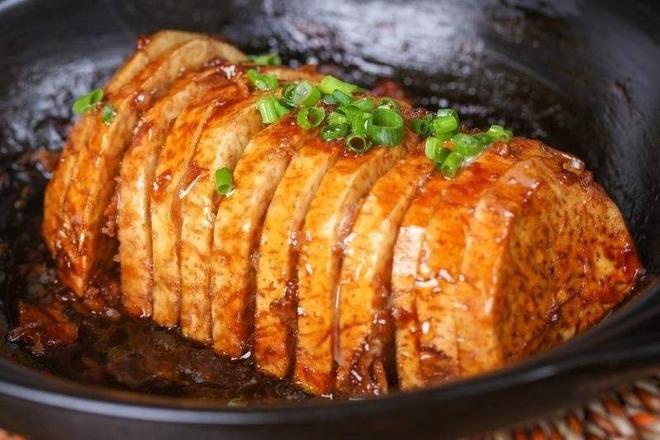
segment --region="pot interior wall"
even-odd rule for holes
[[[290,65],[312,62],[367,86],[386,76],[400,82],[417,104],[433,108],[449,106],[458,108],[469,126],[503,123],[522,136],[534,137],[584,158],[598,180],[620,206],[632,230],[647,268],[652,275],[660,272],[660,116],[660,33],[658,9],[642,2],[588,1],[545,2],[535,1],[361,1],[355,0],[231,1],[219,3],[208,0],[165,2],[155,0],[90,2],[82,0],[0,2],[0,27],[3,31],[0,52],[0,166],[3,171],[0,186],[0,226],[5,246],[2,261],[5,280],[30,277],[14,264],[27,251],[16,247],[30,243],[37,248],[43,187],[48,177],[33,154],[41,148],[59,150],[71,118],[70,105],[75,97],[100,84],[131,50],[135,35],[167,27],[202,30],[217,33],[249,52],[278,51]],[[5,305],[27,288],[28,284],[13,283],[5,294]]]

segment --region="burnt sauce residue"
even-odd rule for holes
[[[20,99],[9,105],[1,102],[0,109],[10,116],[0,123],[0,277],[3,289],[0,301],[5,313],[0,314],[0,355],[34,368],[77,381],[142,392],[224,400],[231,404],[280,400],[297,400],[310,398],[288,382],[270,379],[256,372],[250,358],[232,361],[218,356],[211,349],[185,339],[172,330],[159,328],[150,322],[126,317],[117,305],[117,292],[107,295],[112,299],[101,308],[92,297],[76,301],[57,281],[54,268],[40,234],[43,192],[71,123],[70,107],[74,96],[103,83],[109,72],[95,72],[90,75],[73,75],[68,87],[48,88],[50,95],[40,97],[38,106],[33,98],[26,100],[20,109],[12,108]],[[398,71],[394,75],[414,104],[434,109],[440,106],[457,107],[466,117],[464,128],[484,127],[493,122],[503,122],[521,135],[539,138],[552,144],[571,147],[579,144],[571,135],[573,129],[565,125],[564,114],[570,114],[564,97],[514,72],[500,67],[484,76],[466,78],[464,82],[434,80],[420,72]],[[347,73],[341,66],[326,66],[324,71]],[[363,86],[375,86],[375,78],[363,78]],[[376,88],[397,90],[391,83],[381,83]]]

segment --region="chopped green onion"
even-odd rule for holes
[[[350,120],[352,120],[361,116],[364,112],[363,112],[356,107],[352,105],[348,104],[350,105],[341,105],[336,108],[335,111],[341,114],[343,114],[347,116]]]
[[[319,85],[319,89],[326,95],[332,95],[335,90],[338,90],[343,93],[350,96],[358,89],[358,86],[341,80],[337,78],[330,75],[326,75],[321,81]]]
[[[262,122],[266,124],[271,124],[278,121],[281,117],[289,112],[288,108],[278,102],[273,96],[263,98],[259,99],[256,104],[262,118]]]
[[[215,185],[216,191],[221,195],[227,195],[231,193],[234,188],[232,172],[229,168],[224,167],[216,170],[214,175]]]
[[[296,83],[292,83],[285,86],[282,91],[282,97],[281,102],[286,106],[290,108],[296,107],[293,99],[293,95],[296,88],[298,84]]]
[[[331,125],[350,124],[350,119],[344,114],[337,111],[333,111],[328,115],[327,120],[327,125]]]
[[[437,111],[437,116],[433,119],[432,124],[433,133],[437,135],[440,134],[453,133],[458,129],[459,123],[458,115],[456,111],[452,109],[442,109]]]
[[[262,74],[255,69],[249,69],[247,72],[247,76],[252,85],[259,90],[273,90],[278,87],[278,79],[276,75],[272,74]]]
[[[290,109],[284,105],[278,100],[273,97],[272,98],[274,102],[274,106],[279,118],[289,113]]]
[[[373,111],[376,107],[375,101],[372,98],[366,97],[357,100],[352,103],[355,107],[365,112],[369,112]]]
[[[365,137],[361,135],[357,134],[350,134],[346,139],[346,147],[351,151],[358,154],[364,154],[371,146],[371,142]]]
[[[295,88],[292,95],[292,100],[295,106],[300,107],[310,107],[315,105],[321,98],[321,93],[319,89],[311,84],[307,81],[301,81]]]
[[[333,90],[332,96],[337,103],[343,105],[348,105],[352,103],[352,99],[350,95],[346,94],[339,90],[335,90],[334,92]]]
[[[478,133],[473,135],[472,134],[473,139],[478,143],[482,150],[492,143],[492,140],[490,136],[486,133]]]
[[[328,105],[336,105],[337,103],[337,101],[334,96],[330,95],[324,95],[323,98],[323,102]]]
[[[377,144],[385,146],[393,146],[401,143],[404,136],[404,122],[402,116],[395,111],[381,108],[377,110],[373,113],[373,117],[367,120],[366,125],[367,133],[371,141]]]
[[[425,156],[432,161],[436,162],[437,153],[442,147],[443,142],[437,138],[433,137],[426,138],[425,147]]]
[[[327,141],[336,140],[345,137],[348,133],[350,129],[350,125],[348,124],[325,125],[321,130],[321,139]]]
[[[297,124],[302,128],[306,130],[316,127],[321,124],[325,117],[325,110],[321,107],[305,107],[300,110],[297,116]]]
[[[277,65],[281,65],[282,63],[280,56],[276,53],[267,53],[269,54],[253,55],[248,56],[248,59],[254,64],[264,66]]]
[[[103,89],[98,88],[93,90],[87,94],[80,97],[74,102],[72,109],[77,114],[81,114],[93,109],[96,105],[102,101],[104,94]]]
[[[452,152],[453,151],[446,147],[442,147],[436,151],[436,156],[433,162],[436,168],[436,169],[440,169],[447,158]]]
[[[367,129],[367,122],[372,118],[372,114],[366,112],[362,112],[356,114],[351,120],[351,129],[352,133],[362,136],[368,136]]]
[[[454,147],[454,151],[455,151],[465,158],[469,158],[478,155],[482,150],[482,145],[472,136],[467,134],[459,133],[453,137]]]
[[[423,137],[429,137],[432,133],[432,128],[431,123],[433,119],[433,115],[427,115],[423,117],[416,117],[412,118],[411,123],[411,127],[413,131]]]
[[[458,172],[464,161],[464,157],[456,151],[452,151],[445,159],[440,167],[440,170],[445,177],[450,179],[454,177]]]
[[[492,124],[486,134],[490,137],[493,142],[498,141],[509,141],[512,137],[513,134],[511,130],[506,130],[503,126]]]
[[[386,98],[381,99],[381,100],[378,106],[379,109],[387,109],[395,111],[400,112],[400,107],[399,103],[395,100],[394,99],[385,97]]]
[[[110,124],[114,118],[116,113],[112,105],[106,103],[103,107],[101,114],[101,118],[102,122],[106,125],[110,125]]]

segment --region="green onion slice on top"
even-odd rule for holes
[[[511,130],[507,130],[502,126],[493,124],[486,133],[490,138],[492,142],[499,141],[509,141],[512,137],[513,134]]]
[[[370,149],[372,145],[370,141],[364,136],[357,134],[350,134],[346,139],[346,147],[351,151],[358,154],[363,154]]]
[[[105,104],[103,107],[101,114],[101,118],[102,122],[106,125],[110,125],[115,116],[116,112],[113,107],[113,106],[109,104]]]
[[[437,111],[437,116],[433,119],[432,124],[432,130],[435,135],[450,133],[454,133],[458,129],[459,123],[458,113],[452,109],[441,109]]]
[[[325,110],[321,107],[305,107],[300,110],[297,116],[297,124],[302,128],[306,130],[319,126],[323,121],[325,117]]]
[[[272,74],[263,74],[259,72],[255,69],[249,69],[247,72],[247,76],[250,82],[253,86],[259,90],[275,90],[278,86],[278,79],[276,75]]]
[[[290,83],[285,86],[282,90],[282,97],[281,101],[286,107],[292,108],[296,106],[293,99],[295,90],[298,84],[299,83]]]
[[[252,55],[248,56],[248,59],[254,64],[264,66],[281,65],[282,63],[281,57],[276,53],[266,53],[268,54]]]
[[[464,157],[456,151],[452,151],[446,158],[442,163],[440,170],[445,177],[450,179],[456,176],[464,161]]]
[[[388,109],[380,108],[373,113],[373,117],[366,121],[366,125],[367,133],[370,140],[376,144],[386,146],[393,146],[398,145],[403,141],[404,133],[404,123],[403,118],[398,112]]]
[[[342,105],[350,105],[352,102],[352,97],[349,95],[339,90],[335,90],[334,92],[333,90],[332,96],[337,104]]]
[[[382,98],[378,106],[379,109],[387,109],[395,111],[400,112],[400,107],[399,103],[395,100],[391,98],[385,97],[386,98]]]
[[[482,152],[482,146],[475,137],[467,134],[460,133],[453,136],[454,147],[454,151],[458,152],[462,156],[465,158],[470,158],[476,156]]]
[[[348,116],[344,114],[337,111],[332,111],[328,116],[326,120],[328,125],[333,125],[350,124],[350,120]]]
[[[294,105],[298,107],[310,107],[315,105],[321,98],[321,93],[318,87],[314,86],[307,81],[303,80],[296,85],[291,94],[291,99]]]
[[[336,140],[340,139],[344,137],[349,133],[350,129],[350,124],[332,124],[324,126],[321,130],[321,139],[325,141],[329,141]]]
[[[423,137],[429,137],[432,133],[432,128],[431,124],[433,119],[433,115],[427,115],[422,117],[413,117],[411,121],[411,127],[412,131],[419,135]]]
[[[232,171],[228,168],[224,167],[216,170],[214,176],[215,190],[221,195],[229,195],[233,191],[234,187]]]
[[[93,109],[96,105],[102,101],[104,94],[103,89],[99,88],[93,90],[87,94],[80,97],[74,102],[72,109],[77,114],[81,114]]]
[[[288,113],[290,110],[283,105],[276,99],[272,96],[261,98],[256,103],[257,108],[260,113],[263,123],[267,124],[271,124],[278,121],[281,117]]]
[[[326,75],[321,81],[319,85],[319,89],[326,95],[332,95],[335,90],[338,90],[344,94],[350,96],[358,89],[357,85],[345,82],[335,77],[330,75]]]

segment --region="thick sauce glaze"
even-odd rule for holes
[[[0,218],[2,241],[0,252],[5,291],[2,301],[8,320],[2,322],[1,333],[10,343],[0,345],[0,354],[27,365],[78,381],[150,393],[220,399],[237,402],[309,398],[285,381],[274,381],[256,373],[249,358],[233,362],[217,357],[210,348],[202,347],[177,335],[175,331],[160,330],[152,323],[125,317],[114,305],[119,303],[116,283],[99,283],[105,285],[83,299],[74,302],[55,278],[53,267],[40,235],[43,189],[70,125],[71,115],[68,111],[75,95],[102,83],[108,72],[80,71],[63,81],[62,87],[46,88],[42,106],[23,109],[10,120],[11,126],[3,124],[0,150],[3,154],[0,177],[0,207],[4,213]],[[420,72],[398,71],[393,75],[404,83],[413,103],[434,108],[437,104],[457,106],[466,117],[467,127],[483,127],[492,122],[502,122],[493,115],[507,114],[506,124],[515,128],[517,134],[531,136],[559,145],[578,145],[571,126],[565,126],[564,112],[570,109],[565,97],[534,83],[532,95],[527,81],[513,71],[502,69],[498,74],[480,79],[491,84],[476,96],[468,86],[473,81],[468,78],[464,85],[438,82]],[[44,328],[19,326],[19,311],[22,307],[24,316],[48,314],[49,323],[54,314],[56,324]],[[385,94],[394,95],[392,83],[375,85]],[[78,341],[68,345],[74,328],[78,335]],[[342,71],[342,66],[325,66],[327,71]],[[360,78],[365,85],[374,85],[371,77]],[[541,125],[554,135],[555,139],[538,130]],[[99,296],[109,299],[110,306],[104,308]],[[37,311],[30,307],[20,306],[22,302],[39,306]],[[487,90],[498,90],[497,94],[489,95]],[[512,87],[497,87],[505,83]],[[473,106],[476,99],[482,104]]]

